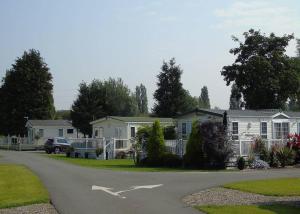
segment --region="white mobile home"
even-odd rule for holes
[[[70,138],[74,138],[81,137],[81,133],[79,133],[77,129],[73,127],[70,121],[64,120],[28,120],[26,124],[28,135],[28,143],[35,143],[39,145],[42,145],[48,138],[59,137]]]
[[[178,133],[180,137],[184,138],[188,137],[188,136],[191,131],[191,124],[193,120],[198,120],[202,121],[209,120],[217,120],[222,121],[225,111],[227,114],[227,118],[230,135],[233,140],[243,140],[250,139],[256,136],[260,136],[264,139],[270,140],[279,139],[286,139],[289,133],[300,133],[300,112],[281,111],[276,109],[258,110],[224,110],[202,109],[195,109],[195,110],[182,115],[177,118]]]
[[[143,117],[129,117],[111,116],[107,116],[91,122],[93,129],[93,138],[104,138],[109,139],[113,138],[117,139],[116,145],[116,149],[129,149],[131,145],[128,143],[130,138],[134,138],[139,127],[148,125],[152,125],[155,120],[159,120],[162,126],[170,126],[174,125],[172,118],[165,118]]]

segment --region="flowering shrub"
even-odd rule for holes
[[[295,154],[295,160],[296,162],[300,162],[300,134],[289,134],[288,136],[288,140],[287,145],[288,147],[294,150]]]
[[[268,163],[264,161],[259,159],[255,159],[250,165],[249,163],[249,167],[252,169],[269,169],[270,167]]]

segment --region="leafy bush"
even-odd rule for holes
[[[95,151],[97,157],[99,157],[103,152],[103,148],[97,148]]]
[[[70,157],[72,152],[74,152],[74,148],[71,146],[70,146],[66,148],[66,157]]]
[[[240,156],[239,158],[238,156],[237,162],[237,166],[239,170],[243,170],[245,167],[245,159],[244,158]]]
[[[294,152],[291,148],[284,146],[286,147],[280,147],[276,152],[276,156],[281,166],[282,167],[286,167],[284,166],[289,165],[293,163],[294,162],[294,158],[295,156]]]
[[[116,159],[125,159],[126,157],[126,153],[123,151],[121,151],[116,154]]]
[[[182,159],[177,155],[170,153],[165,153],[162,157],[162,162],[164,167],[178,167],[182,166]]]
[[[186,152],[184,156],[184,163],[185,167],[196,167],[198,168],[204,166],[204,158],[205,160],[203,149],[203,143],[202,138],[200,134],[199,126],[197,121],[194,121],[192,125],[192,130],[189,137],[186,147]]]
[[[203,149],[205,156],[206,165],[210,167],[223,168],[227,167],[226,166],[226,162],[228,161],[232,154],[232,149],[230,143],[228,142],[226,130],[222,122],[212,121],[205,121],[207,122],[203,122],[200,126],[200,134],[202,138],[203,142]]]
[[[251,149],[255,155],[259,156],[260,159],[265,161],[268,162],[269,160],[269,154],[268,150],[266,146],[266,144],[261,137],[258,137],[254,139],[254,143],[251,145]]]
[[[151,165],[159,165],[161,164],[160,161],[165,151],[165,145],[163,133],[162,129],[158,120],[156,120],[153,124],[151,133],[149,139],[148,144],[147,142],[146,148],[148,160],[148,164]]]
[[[166,128],[165,126],[163,130],[164,134],[164,139],[168,140],[172,140],[177,138],[177,136],[176,131],[174,126],[167,126]]]

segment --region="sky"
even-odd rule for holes
[[[223,66],[233,64],[234,58],[228,51],[237,45],[231,38],[232,34],[242,39],[242,33],[252,28],[268,34],[273,31],[278,36],[294,33],[295,37],[300,38],[300,1],[296,0],[217,0],[213,1],[197,0],[108,0],[104,1],[96,0],[0,0],[0,79],[4,76],[7,69],[10,69],[16,58],[22,56],[23,52],[32,48],[39,50],[42,56],[49,67],[53,77],[53,88],[54,101],[56,109],[69,109],[77,96],[79,85],[83,81],[88,83],[95,79],[105,80],[111,77],[116,78],[120,76],[132,91],[141,83],[146,86],[150,109],[154,103],[153,93],[156,89],[157,76],[160,70],[163,60],[167,61],[174,57],[183,70],[182,79],[183,87],[189,91],[192,96],[199,96],[204,85],[208,87],[211,106],[227,109],[229,105],[230,87],[226,85],[220,73]],[[289,46],[286,53],[290,56],[295,56],[295,40]]]

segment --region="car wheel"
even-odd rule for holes
[[[55,154],[59,154],[61,151],[62,150],[58,147],[55,147],[54,152]]]

